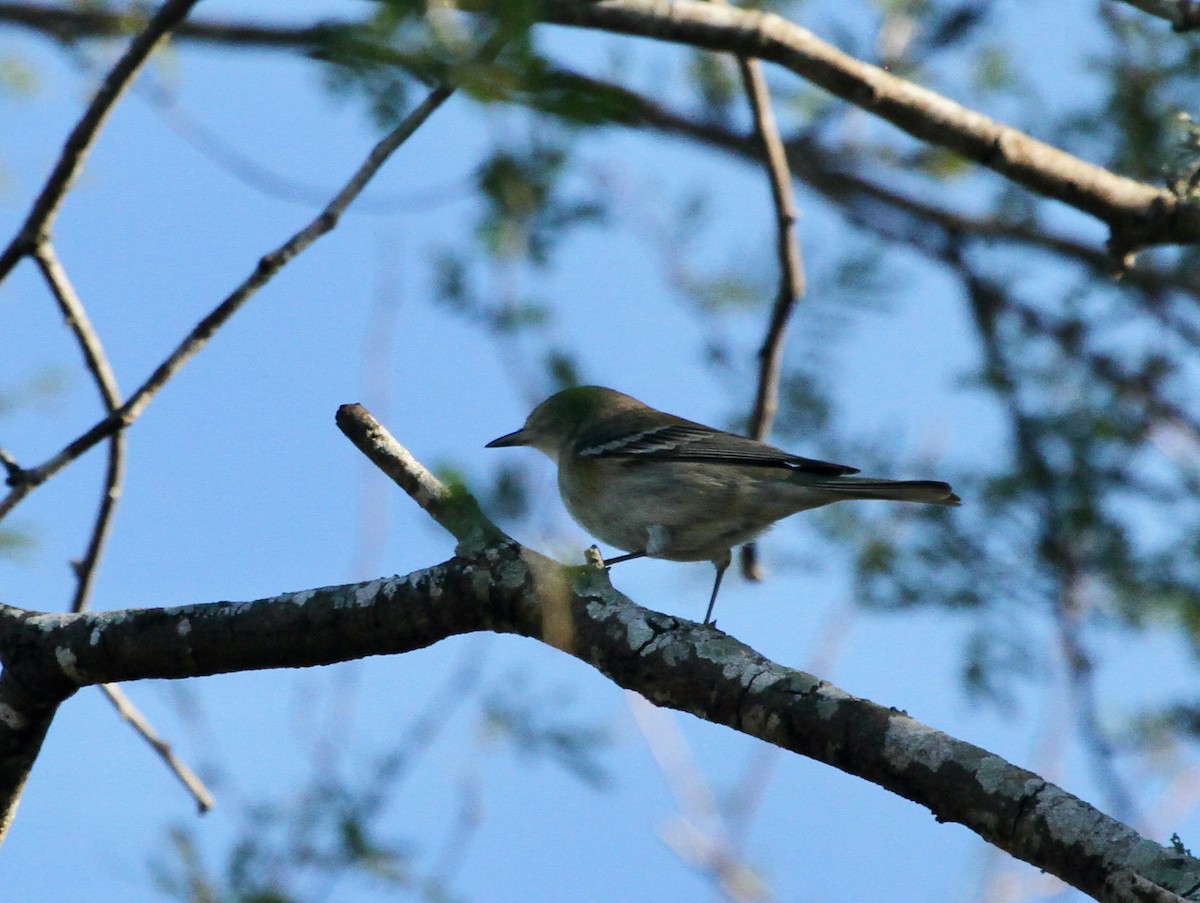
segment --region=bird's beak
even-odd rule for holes
[[[485,445],[486,448],[506,447],[528,445],[528,440],[522,429],[518,430],[495,439]]]

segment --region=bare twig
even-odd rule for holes
[[[787,323],[795,306],[805,292],[805,278],[796,225],[798,216],[786,152],[778,131],[771,105],[769,91],[759,60],[738,57],[738,62],[746,92],[753,111],[756,133],[763,146],[776,217],[776,245],[780,271],[779,286],[767,331],[759,352],[759,379],[749,430],[752,437],[761,440],[768,436],[777,410],[783,344]]]
[[[193,328],[178,346],[122,405],[38,467],[21,471],[21,477],[0,504],[0,519],[4,516],[34,489],[98,443],[128,426],[143,412],[154,396],[207,342],[230,317],[283,267],[337,225],[340,217],[393,152],[454,92],[456,86],[445,84],[436,88],[395,128],[376,144],[342,189],[315,218],[278,248],[262,257],[250,275]],[[498,51],[498,41],[492,40],[480,54],[486,58]]]
[[[481,528],[498,538],[503,535],[483,518],[474,499],[465,493],[451,489],[425,468],[360,404],[345,404],[338,408],[335,420],[340,430],[374,463],[436,521],[462,542],[479,537]]]
[[[130,724],[153,748],[194,798],[201,813],[209,811],[214,804],[213,796],[201,779],[192,771],[188,765],[176,756],[169,744],[160,738],[146,719],[117,684],[100,684],[100,688],[114,706],[122,718]]]
[[[100,340],[50,241],[43,238],[34,248],[33,255],[58,303],[67,324],[76,338],[105,407],[110,413],[121,405],[120,391]],[[86,608],[98,562],[108,535],[123,482],[125,451],[125,435],[122,430],[109,438],[109,453],[104,490],[85,556],[75,564],[77,582],[70,610],[78,612]],[[105,684],[101,688],[121,715],[154,749],[193,796],[202,812],[212,808],[212,795],[192,770],[173,753],[169,744],[159,738],[147,719],[117,685]]]
[[[1182,32],[1200,28],[1200,4],[1194,0],[1121,0],[1147,13],[1170,22],[1175,31]]]
[[[881,217],[900,221],[893,235],[937,234],[944,244],[965,237],[1038,249],[1061,256],[1105,277],[1112,274],[1112,257],[1095,246],[1035,222],[1007,220],[993,216],[973,216],[912,197],[849,169],[841,148],[830,148],[809,137],[793,137],[785,141],[791,174],[836,205],[855,222],[879,231]],[[736,132],[716,122],[694,119],[622,86],[556,66],[551,71],[556,83],[574,83],[615,93],[629,109],[633,124],[669,135],[690,139],[746,159],[760,160],[763,146],[755,137]],[[1125,281],[1151,291],[1174,289],[1200,297],[1200,279],[1193,272],[1138,266],[1125,274]],[[927,244],[913,243],[927,253]]]
[[[762,146],[776,216],[776,246],[780,272],[779,285],[765,337],[759,352],[759,370],[755,400],[749,426],[749,434],[760,441],[768,437],[777,409],[784,339],[788,320],[805,289],[805,278],[796,225],[798,216],[785,147],[780,137],[761,63],[755,59],[738,56],[737,61],[744,88],[752,110],[756,135]],[[743,576],[751,580],[760,580],[763,576],[757,558],[757,545],[752,542],[741,547],[740,565]]]
[[[92,325],[84,307],[48,239],[42,239],[34,246],[33,255],[57,302],[67,325],[76,339],[106,410],[110,414],[120,407],[122,401],[116,379],[97,333]],[[111,528],[112,520],[122,489],[125,461],[125,436],[122,430],[109,437],[109,450],[104,489],[85,555],[75,564],[76,588],[71,605],[71,611],[82,611],[87,605],[98,562]]]
[[[0,447],[0,464],[5,470],[7,481],[18,481],[23,471],[16,459],[6,450]]]
[[[66,323],[79,344],[87,369],[91,373],[105,407],[111,410],[121,406],[121,397],[115,376],[99,338],[51,243],[43,238],[32,248],[32,253],[57,302]]]
[[[66,141],[62,153],[20,229],[0,256],[0,281],[4,280],[21,257],[32,253],[37,243],[50,231],[55,214],[81,168],[85,158],[114,105],[150,55],[171,29],[185,17],[198,0],[167,0],[133,40],[101,84],[94,98]]]
[[[1124,266],[1131,264],[1131,251],[1157,243],[1192,243],[1200,241],[1200,204],[1180,200],[1167,190],[1122,177],[967,108],[943,96],[844,53],[799,26],[775,14],[688,0],[552,0],[541,11],[543,19],[561,24],[637,35],[756,57],[776,63],[927,142],[945,146],[1039,194],[1062,201],[1103,221],[1110,229],[1109,251]]]

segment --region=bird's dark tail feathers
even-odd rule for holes
[[[815,482],[812,486],[843,495],[847,499],[874,499],[913,502],[947,506],[957,506],[961,504],[961,500],[946,482],[920,480],[902,481],[844,476]]]

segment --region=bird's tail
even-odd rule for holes
[[[812,486],[842,495],[846,499],[874,499],[913,502],[947,506],[957,506],[961,504],[961,500],[946,482],[921,480],[907,481],[897,481],[881,479],[842,476],[818,481]]]

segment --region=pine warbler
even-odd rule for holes
[[[486,447],[532,446],[556,461],[560,494],[570,514],[587,532],[628,554],[609,560],[609,564],[640,557],[685,561],[711,560],[717,573],[704,622],[711,624],[713,607],[734,546],[751,541],[777,521],[798,512],[845,500],[876,499],[956,506],[961,502],[947,483],[935,481],[897,481],[850,476],[857,468],[800,457],[767,444],[660,412],[623,393],[596,385],[564,389],[536,406],[521,429],[491,441]]]

